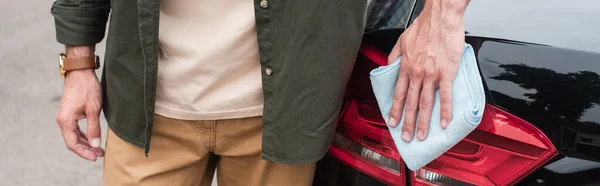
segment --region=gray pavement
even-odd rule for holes
[[[24,1],[4,0],[0,2],[0,130],[0,186],[35,186],[39,185],[50,186],[96,186],[101,185],[102,173],[102,159],[96,162],[91,162],[83,160],[66,149],[55,121],[55,115],[62,91],[63,81],[58,74],[57,55],[64,48],[56,42],[53,21],[49,11],[53,0],[28,0]],[[97,46],[97,54],[103,56],[104,52],[104,42]],[[102,120],[103,138],[106,134],[106,121]],[[84,123],[79,123],[84,127]]]
[[[63,83],[57,72],[57,53],[64,49],[56,42],[53,24],[53,19],[50,14],[51,0],[30,0],[26,1],[2,1],[0,15],[0,118],[4,121],[0,125],[0,186],[59,185],[63,186],[74,185],[101,185],[102,171],[102,161],[92,162],[84,161],[66,149],[55,121],[55,114],[62,90]],[[103,54],[104,48],[103,44],[98,47],[99,54]],[[106,128],[106,122],[102,121],[102,127]]]

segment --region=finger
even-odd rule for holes
[[[445,129],[448,125],[452,118],[452,80],[444,79],[442,79],[439,84],[440,92],[440,106],[441,104],[440,112],[440,123],[441,127]]]
[[[96,157],[103,157],[104,155],[104,150],[100,148],[92,148],[87,140],[84,140],[80,138],[80,140],[78,142],[82,145],[86,147],[87,149],[88,150],[95,154]]]
[[[101,147],[95,148],[92,147],[91,146],[87,137],[86,133],[81,130],[77,124],[78,134],[80,138],[79,139],[79,143],[83,144],[85,146],[91,147],[91,148],[88,149],[95,153],[97,157],[103,157],[104,155],[104,151]]]
[[[95,153],[90,150],[89,151],[89,147],[81,143],[80,142],[80,136],[78,133],[76,120],[72,119],[74,120],[61,121],[61,130],[63,138],[68,149],[83,158],[91,161],[95,161],[97,158]]]
[[[77,126],[77,130],[80,137],[81,138],[86,140],[84,141],[88,141],[87,135],[83,132],[82,131],[78,125]]]
[[[84,135],[85,137],[85,133],[81,131],[78,132],[80,137],[78,141],[81,144],[89,148],[87,149],[91,151],[98,157],[103,157],[104,155],[104,150],[101,148],[100,147],[96,148],[91,147],[91,146],[88,139],[83,137]]]
[[[407,92],[409,83],[409,79],[405,72],[406,71],[400,71],[398,79],[393,95],[392,106],[390,110],[388,121],[388,123],[390,127],[395,128],[398,124],[401,118]]]
[[[420,95],[422,83],[422,76],[418,75],[413,75],[415,76],[411,76],[408,91],[406,100],[404,108],[404,122],[402,128],[403,132],[402,135],[402,139],[407,142],[410,142],[413,138],[416,120],[417,111],[418,107],[418,103]]]
[[[423,82],[423,84],[420,95],[419,104],[418,116],[417,133],[417,139],[422,141],[425,140],[428,135],[430,125],[430,121],[433,107],[434,97],[436,82],[432,79],[428,79]]]
[[[92,109],[88,109],[86,110],[87,124],[87,137],[92,148],[99,148],[101,145],[101,130],[99,120],[100,111],[98,110]]]
[[[92,151],[96,156],[97,158],[100,157],[104,157],[104,153],[105,153],[103,149],[99,148],[89,148],[88,150]]]
[[[81,120],[86,118],[86,116],[82,114],[78,116],[77,115],[76,120]]]

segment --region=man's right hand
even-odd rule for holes
[[[64,88],[57,114],[57,122],[61,130],[63,138],[66,144],[67,148],[83,158],[92,161],[96,161],[97,157],[104,157],[104,151],[101,147],[101,142],[100,115],[102,100],[101,85],[93,69],[86,69],[84,70],[77,70],[68,72],[64,84]],[[93,54],[93,47],[81,49],[67,47],[67,57],[80,55],[83,56]],[[78,123],[82,119],[87,119],[87,134],[80,130]]]

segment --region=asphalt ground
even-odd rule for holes
[[[56,123],[55,116],[62,90],[63,81],[58,73],[57,58],[59,52],[63,51],[63,47],[55,41],[55,35],[53,18],[50,14],[51,0],[45,0],[9,1],[0,1],[0,122],[0,186],[27,186],[42,185],[73,186],[87,185],[92,186],[101,185],[102,173],[102,161],[92,162],[86,161],[67,150]],[[104,42],[97,47],[98,55],[104,55]],[[102,120],[102,127],[106,130],[106,121]],[[103,136],[107,135],[104,129]]]

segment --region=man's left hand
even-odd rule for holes
[[[401,69],[393,98],[393,104],[390,111],[388,122],[391,127],[397,127],[404,111],[404,120],[402,124],[402,139],[407,142],[412,140],[416,129],[417,140],[424,140],[428,134],[430,120],[434,102],[435,89],[440,88],[440,100],[441,106],[440,115],[441,127],[446,128],[452,117],[452,84],[457,72],[460,61],[463,54],[465,33],[464,24],[464,12],[470,0],[427,0],[421,15],[413,23],[400,37],[388,58],[388,63],[393,63],[398,57],[402,55]]]

